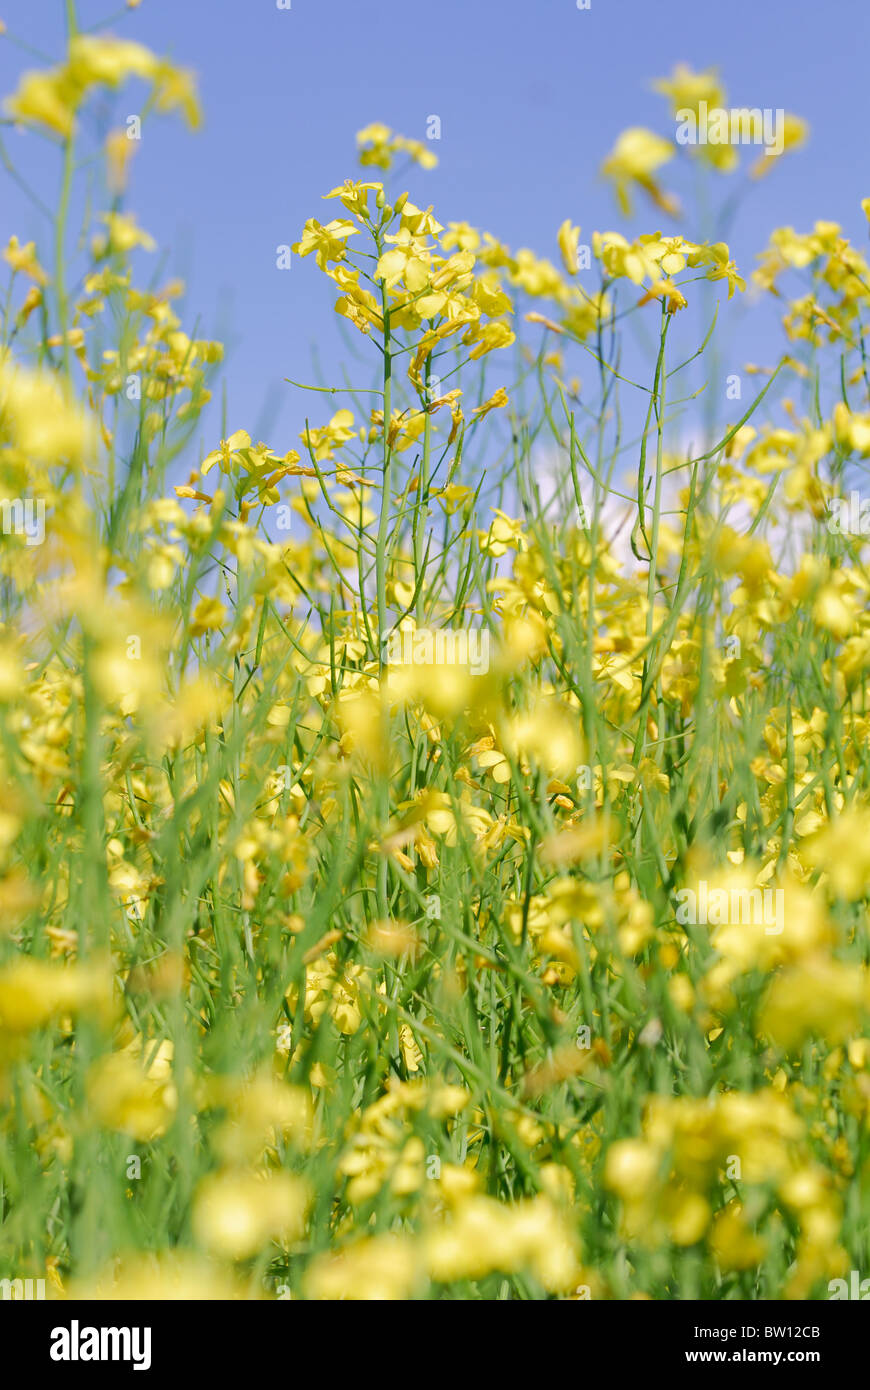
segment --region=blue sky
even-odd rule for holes
[[[441,221],[463,219],[557,261],[556,230],[565,216],[580,224],[584,242],[594,229],[675,230],[655,207],[638,205],[633,223],[626,225],[597,169],[623,128],[642,124],[669,136],[675,130],[666,103],[649,85],[681,60],[697,68],[718,65],[731,105],[785,107],[810,121],[810,142],[752,189],[732,233],[733,255],[746,271],[778,223],[808,229],[818,216],[839,221],[857,242],[867,238],[859,201],[870,192],[866,102],[870,7],[862,0],[733,0],[720,4],[663,5],[646,0],[593,0],[587,12],[569,0],[297,0],[281,11],[272,0],[145,0],[135,13],[119,12],[106,31],[140,40],[198,72],[206,124],[194,135],[173,118],[150,123],[134,164],[129,205],[170,255],[167,268],[189,283],[185,326],[201,315],[199,333],[223,336],[228,344],[228,420],[283,449],[292,445],[306,407],[282,378],[313,380],[313,347],[329,370],[344,352],[333,328],[331,287],[308,259],[278,272],[274,248],[297,238],[306,217],[333,215],[320,196],[355,170],[354,132],[374,119],[422,139],[429,114],[441,117],[440,167],[409,180],[414,201],[433,204]],[[63,50],[63,0],[1,0],[0,13],[11,32],[56,58]],[[46,241],[46,227],[0,169],[0,234]],[[9,134],[9,148],[51,203],[57,194],[57,155],[39,148],[36,136]],[[741,347],[756,361],[774,361],[782,345],[773,314],[761,314]],[[0,91],[10,92],[22,67],[41,65],[7,40],[0,40]],[[108,18],[113,0],[77,0],[79,23],[85,28]],[[115,118],[137,109],[132,88],[114,100]],[[369,369],[349,360],[349,374],[362,385]],[[665,183],[688,186],[671,165],[663,171]],[[690,220],[680,226],[690,236],[699,230]]]

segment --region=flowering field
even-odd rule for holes
[[[666,175],[688,160],[710,184],[743,158],[749,184],[798,154],[804,123],[789,115],[770,150],[674,138],[673,114],[725,107],[719,77],[679,67],[660,83],[663,133],[633,126],[601,158],[621,215],[638,204],[650,215],[648,235],[554,227],[552,261],[465,223],[441,222],[425,193],[434,146],[374,124],[348,140],[347,181],[325,192],[291,249],[294,275],[321,277],[323,317],[338,313],[355,357],[344,381],[287,384],[299,413],[295,436],[263,442],[220,412],[222,347],[184,319],[183,287],[141,267],[155,247],[133,195],[136,129],[85,120],[131,82],[145,85],[141,120],[200,122],[195,78],[135,41],[74,30],[54,66],[23,70],[0,123],[1,178],[30,187],[10,126],[55,146],[62,178],[43,243],[3,228],[0,371],[0,1279],[46,1279],[49,1298],[825,1299],[850,1296],[852,1271],[870,1273],[870,984],[866,927],[870,874],[870,631],[863,461],[870,457],[870,266],[837,224],[774,229],[755,266],[737,268],[724,241],[691,239]],[[783,318],[780,362],[726,370],[716,352],[730,316],[753,296]],[[70,219],[78,178],[91,180],[84,227]]]

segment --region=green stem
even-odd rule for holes
[[[381,747],[383,759],[388,757],[390,728],[389,705],[386,695],[386,645],[388,621],[386,594],[386,579],[387,547],[392,479],[392,449],[390,439],[392,408],[392,369],[390,317],[387,289],[382,285],[383,344],[383,392],[384,396],[383,433],[384,442],[381,503],[376,550],[376,574],[378,633],[378,655],[381,704]],[[389,821],[390,807],[390,791],[388,771],[385,767],[380,770],[378,793],[378,816],[380,833],[385,833]],[[388,916],[388,859],[383,852],[378,860],[377,891],[378,915],[385,921]]]

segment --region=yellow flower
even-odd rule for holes
[[[158,64],[156,56],[142,44],[110,37],[79,34],[71,39],[67,64],[67,72],[74,83],[81,88],[100,83],[114,88],[131,75],[145,79],[153,77]]]
[[[31,459],[46,463],[83,462],[93,454],[96,444],[96,426],[80,405],[69,400],[55,377],[47,372],[31,371],[19,366],[10,358],[0,358],[0,440],[7,439],[18,450]]]
[[[535,297],[560,298],[563,292],[564,282],[559,272],[549,261],[539,258],[530,250],[522,248],[517,252],[515,260],[509,266],[509,278],[511,283],[516,285]]]
[[[125,130],[114,130],[107,136],[105,147],[107,167],[107,181],[113,194],[121,194],[126,187],[128,167],[137,147],[137,142],[128,139]]]
[[[382,318],[378,302],[372,293],[359,285],[359,272],[337,263],[326,271],[343,292],[335,305],[336,313],[349,319],[363,334],[368,335],[373,327],[382,328]]]
[[[444,230],[442,225],[434,216],[431,205],[424,211],[406,199],[401,208],[401,228],[415,236],[437,236]]]
[[[73,134],[76,94],[64,71],[50,71],[29,71],[23,74],[15,93],[4,101],[5,109],[13,119],[44,125],[65,138]]]
[[[98,1016],[108,1021],[115,1013],[112,969],[106,962],[90,961],[86,964],[63,965],[23,955],[0,971],[0,1030],[13,1033],[23,1033],[46,1024],[61,1013],[92,1011]]]
[[[548,1291],[564,1291],[579,1282],[577,1247],[569,1226],[558,1206],[545,1195],[508,1205],[486,1196],[473,1195],[460,1202],[444,1221],[432,1226],[424,1241],[425,1259],[431,1278],[446,1283],[459,1279],[479,1279],[494,1271],[511,1272],[527,1269]]]
[[[850,411],[844,402],[838,401],[834,407],[833,418],[834,436],[837,444],[847,452],[854,452],[866,457],[870,454],[870,412],[859,413]]]
[[[690,1246],[696,1244],[704,1235],[709,1225],[712,1212],[708,1199],[696,1191],[680,1185],[670,1185],[662,1195],[660,1211],[669,1238],[676,1246]]]
[[[307,966],[305,981],[304,1010],[307,1019],[317,1023],[326,1012],[333,1018],[339,1031],[348,1036],[354,1035],[360,1028],[363,1016],[360,995],[370,984],[367,970],[356,962],[340,969],[334,953],[330,953],[320,956]],[[291,984],[286,996],[292,1009],[296,1007],[299,989]]]
[[[137,77],[151,82],[155,106],[160,111],[168,111],[180,106],[192,126],[198,125],[199,115],[192,75],[175,68],[140,44],[107,36],[76,34],[71,39],[66,63],[51,70],[25,72],[16,91],[5,103],[6,109],[13,118],[42,124],[65,138],[72,136],[76,112],[92,86],[101,85],[115,88],[130,77]]]
[[[505,554],[509,548],[522,549],[525,544],[524,525],[522,519],[513,519],[499,509],[494,509],[497,518],[491,523],[488,532],[477,531],[481,548],[485,553],[497,558]]]
[[[124,255],[139,246],[150,252],[156,249],[156,243],[150,235],[138,226],[134,217],[128,214],[111,213],[102,215],[101,220],[107,224],[108,232],[94,238],[92,244],[95,260],[101,260],[109,256]]]
[[[190,129],[198,129],[201,123],[201,114],[197,93],[195,76],[192,72],[177,68],[165,61],[160,61],[153,73],[153,92],[155,108],[159,113],[169,113],[177,109],[181,111]]]
[[[471,297],[482,313],[491,318],[497,318],[505,314],[513,312],[510,298],[501,287],[496,270],[490,270],[479,276],[474,280],[471,290]]]
[[[194,636],[201,635],[208,631],[218,629],[225,623],[227,616],[227,610],[217,597],[208,597],[200,600],[194,609],[191,618],[190,632]]]
[[[481,243],[481,237],[479,232],[467,223],[461,222],[448,222],[448,229],[441,238],[441,245],[445,250],[456,249],[477,252]]]
[[[582,742],[576,717],[555,699],[539,699],[533,712],[512,717],[505,734],[506,744],[515,757],[534,761],[551,776],[565,776],[575,769],[582,754]]]
[[[850,965],[825,957],[811,957],[776,977],[763,1004],[760,1023],[762,1032],[770,1036],[777,1045],[788,1051],[798,1048],[806,1037],[817,1035],[834,1045],[860,1033],[862,1016],[870,1007],[870,981],[865,970],[857,964]]]
[[[284,1244],[297,1242],[304,1232],[306,1212],[311,1200],[310,1187],[303,1179],[279,1170],[263,1174],[227,1169],[204,1178],[196,1191],[193,1209],[193,1230],[197,1242],[210,1252],[231,1260],[240,1260],[252,1257],[273,1241]]]
[[[613,181],[621,209],[627,216],[631,213],[630,190],[634,185],[644,190],[663,211],[673,214],[677,211],[676,201],[664,193],[653,176],[656,170],[673,158],[675,151],[674,145],[646,128],[634,127],[623,132],[602,166],[602,173]]]
[[[340,1249],[323,1253],[312,1260],[305,1273],[305,1291],[308,1298],[316,1300],[362,1300],[379,1301],[406,1300],[411,1298],[425,1276],[417,1245],[407,1234],[390,1233],[360,1239]]]
[[[844,591],[838,575],[832,582],[822,585],[815,598],[811,614],[816,624],[830,633],[837,641],[842,641],[850,635],[858,617],[858,608],[855,596]]]
[[[666,278],[655,282],[638,302],[639,306],[643,306],[656,298],[664,299],[666,307],[666,312],[670,315],[686,307],[687,301],[681,292],[670,279]]]
[[[810,862],[824,872],[835,894],[851,901],[856,901],[863,897],[870,885],[870,809],[853,806],[834,819],[808,841],[805,852]]]
[[[213,1261],[183,1250],[176,1249],[155,1254],[124,1254],[111,1260],[108,1265],[91,1278],[78,1280],[70,1285],[69,1296],[76,1299],[107,1301],[178,1301],[231,1301],[250,1296],[243,1284],[237,1281],[231,1270],[220,1267]]]
[[[362,220],[366,220],[368,216],[368,194],[373,191],[377,194],[383,192],[383,184],[376,182],[364,182],[347,179],[343,184],[333,189],[327,194],[322,196],[326,199],[339,198],[347,210],[354,216]]]
[[[767,174],[782,155],[790,151],[799,149],[805,144],[809,133],[809,126],[806,121],[790,113],[785,113],[783,120],[781,151],[769,153],[765,151],[751,168],[750,173],[753,178],[759,179]]]
[[[347,219],[335,219],[324,226],[317,219],[309,218],[305,224],[300,241],[294,244],[293,248],[300,256],[304,257],[314,252],[319,269],[326,270],[329,261],[339,261],[345,259],[347,238],[360,232],[353,222]]]
[[[356,137],[360,163],[365,166],[373,165],[385,169],[391,169],[396,153],[405,153],[416,163],[425,169],[432,169],[438,164],[437,156],[423,142],[393,133],[390,128],[381,123],[373,123],[359,132]]]
[[[745,1270],[758,1266],[763,1259],[767,1248],[767,1242],[754,1233],[740,1202],[733,1200],[715,1215],[710,1236],[710,1248],[721,1268],[725,1270]]]
[[[164,1133],[171,1122],[177,1103],[177,1096],[171,1078],[172,1043],[167,1040],[157,1045],[141,1037],[129,1048],[98,1059],[89,1069],[87,1079],[87,1097],[89,1114],[96,1124],[128,1134],[141,1142],[150,1142]]]
[[[509,404],[509,400],[506,389],[503,387],[497,390],[490,398],[472,411],[472,419],[482,419],[494,409],[503,408]]]
[[[732,297],[735,289],[745,290],[745,281],[740,275],[730,255],[728,246],[724,243],[715,243],[710,246],[701,247],[688,257],[690,266],[707,265],[706,278],[712,281],[723,279],[728,280],[728,299]]]
[[[656,80],[653,84],[653,89],[669,98],[673,115],[684,109],[697,109],[703,100],[708,108],[724,106],[726,98],[725,90],[718,78],[715,68],[700,72],[694,72],[687,64],[679,63],[673,68],[670,78]]]
[[[396,135],[393,139],[393,148],[408,155],[414,163],[418,164],[423,169],[430,170],[436,167],[438,163],[438,158],[430,148],[421,141],[412,138]]]
[[[36,282],[39,286],[45,286],[48,282],[48,276],[39,264],[36,255],[34,242],[30,242],[22,247],[19,242],[17,237],[13,235],[3,253],[3,259],[17,272],[23,273]]]
[[[710,110],[723,109],[726,100],[725,91],[717,76],[715,69],[695,73],[686,65],[681,63],[676,65],[670,79],[661,79],[653,84],[654,89],[669,97],[673,116],[683,119],[688,112],[698,119],[702,102]],[[693,144],[690,148],[692,154],[723,172],[728,172],[738,164],[737,148],[729,142],[718,144],[709,142],[702,144]]]
[[[333,449],[340,447],[354,436],[353,421],[353,413],[347,409],[341,409],[335,413],[328,424],[322,427],[310,429],[300,436],[304,445],[312,451],[315,459],[319,462],[333,458]]]
[[[375,165],[388,170],[392,164],[391,129],[381,123],[373,123],[357,133],[356,140],[359,152],[360,163],[364,165]]]
[[[201,476],[205,477],[215,464],[219,462],[222,472],[230,473],[234,467],[241,463],[242,452],[251,447],[251,439],[249,434],[243,430],[235,431],[227,440],[221,440],[219,447],[207,455],[202,464],[200,470]]]
[[[491,351],[507,347],[515,342],[516,336],[509,324],[503,320],[480,325],[476,325],[463,336],[462,342],[471,346],[468,360],[477,360]],[[507,404],[506,394],[504,401],[494,402],[498,405]],[[473,414],[483,411],[483,407],[479,407]],[[491,403],[489,409],[496,408]]]
[[[222,1160],[229,1165],[260,1161],[266,1149],[275,1147],[278,1139],[304,1149],[310,1144],[312,1136],[313,1111],[310,1093],[306,1088],[285,1083],[265,1069],[250,1076],[208,1078],[205,1084],[203,1098],[207,1105],[224,1108],[226,1116],[215,1132],[215,1146]]]
[[[414,236],[406,229],[401,229],[397,234],[385,237],[386,241],[395,247],[381,255],[373,278],[383,281],[387,289],[392,288],[402,279],[406,288],[412,295],[420,292],[429,281],[431,269],[431,258],[424,241]]]
[[[604,269],[611,278],[625,277],[639,285],[646,276],[653,280],[659,278],[659,269],[657,260],[641,239],[630,244],[621,233],[611,232],[600,233],[596,231],[593,235],[593,250],[596,258],[601,260]]]
[[[566,219],[560,226],[558,234],[558,241],[564,265],[569,275],[577,275],[579,266],[578,259],[578,250],[580,231],[580,227],[571,224],[570,219]]]
[[[609,1146],[605,1162],[604,1179],[605,1185],[618,1196],[629,1202],[644,1195],[656,1178],[660,1164],[660,1158],[655,1148],[640,1139],[617,1140]]]

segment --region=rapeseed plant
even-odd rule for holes
[[[867,1260],[870,979],[867,969],[870,633],[865,535],[826,523],[870,452],[870,384],[865,363],[870,267],[837,224],[774,230],[753,281],[782,302],[789,350],[750,403],[688,450],[675,429],[685,368],[704,359],[714,329],[687,360],[673,361],[681,314],[713,290],[723,313],[748,284],[722,240],[595,230],[586,249],[569,218],[555,233],[560,265],[391,191],[397,165],[422,179],[435,160],[427,146],[375,122],[356,137],[363,173],[324,194],[330,212],[307,219],[293,250],[328,279],[336,313],[359,333],[374,370],[364,387],[298,387],[298,438],[258,442],[239,420],[199,458],[193,442],[223,351],[183,328],[180,284],[137,288],[131,254],[154,243],[124,204],[129,159],[117,131],[100,151],[107,201],[68,265],[70,188],[84,105],[101,89],[144,78],[151,112],[200,120],[194,78],[139,44],[74,31],[58,65],[23,74],[5,112],[60,145],[65,171],[52,245],[9,239],[0,327],[0,490],[45,504],[45,541],[31,546],[10,521],[0,542],[0,1274],[49,1278],[53,1296],[172,1298],[813,1298]],[[603,163],[623,210],[638,193],[673,222],[678,204],[657,180],[681,151],[671,138],[631,127]],[[680,68],[657,84],[676,109],[726,100],[717,75]],[[743,903],[782,893],[781,930],[724,907],[693,921],[678,906],[703,881],[706,902]],[[658,340],[639,383],[623,367],[623,339],[644,314]],[[713,180],[739,158],[732,145],[689,150]],[[590,389],[568,375],[577,356],[594,363]],[[805,129],[791,117],[782,152],[799,147]],[[636,437],[627,437],[630,392],[641,404]]]

